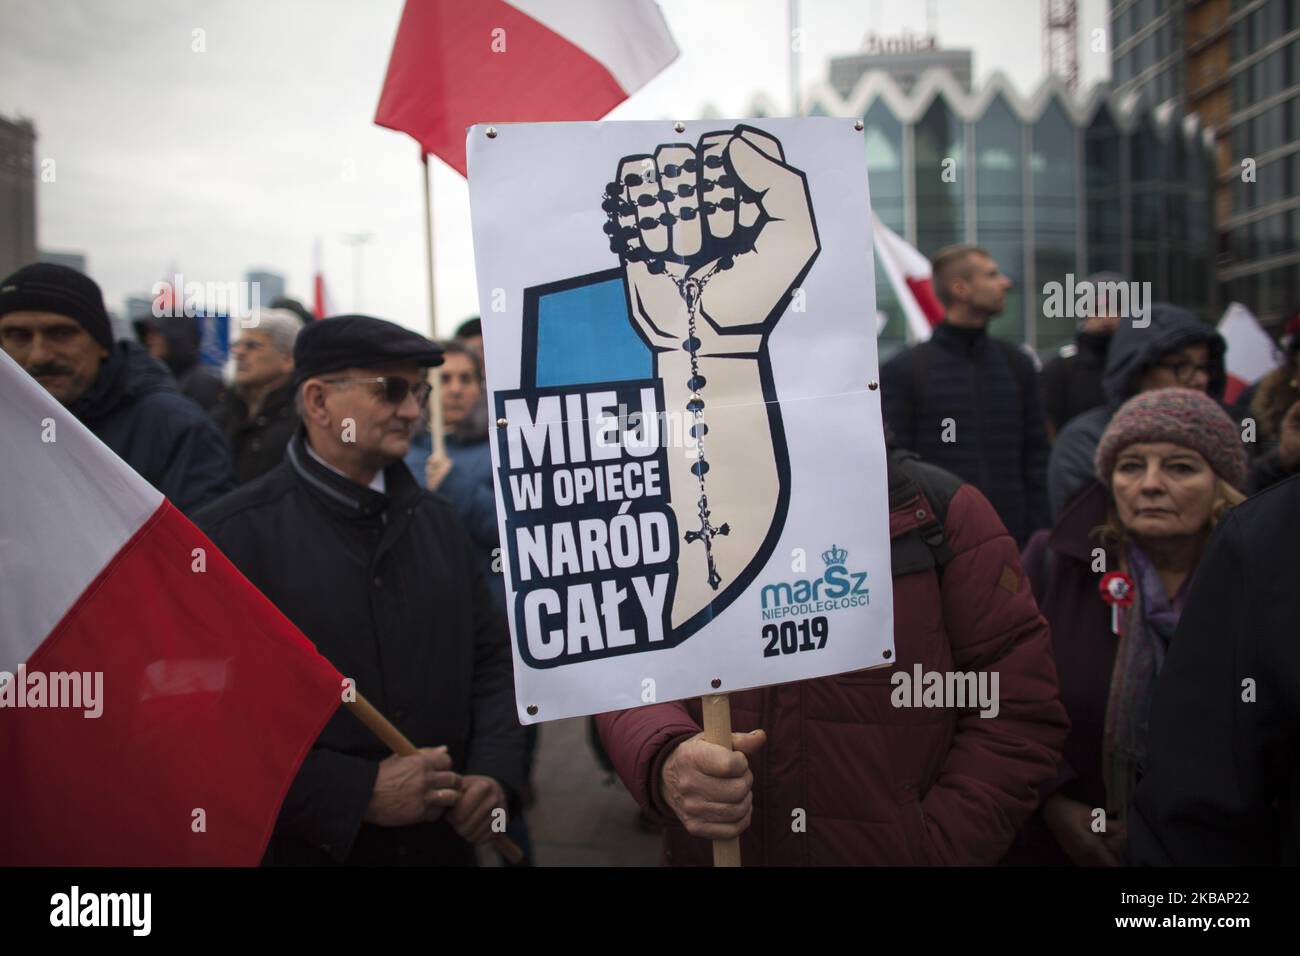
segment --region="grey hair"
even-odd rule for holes
[[[283,354],[292,356],[296,338],[303,324],[297,315],[286,309],[267,308],[259,310],[241,324],[244,331],[257,331],[264,332],[275,349]]]

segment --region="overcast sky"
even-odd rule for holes
[[[403,3],[388,0],[0,0],[0,116],[32,118],[37,130],[37,160],[54,160],[55,182],[38,184],[38,245],[46,250],[83,252],[112,309],[176,268],[190,281],[229,282],[258,267],[285,274],[290,293],[309,301],[313,242],[320,236],[327,282],[337,311],[359,309],[424,330],[427,326],[418,147],[407,136],[371,124]],[[695,118],[709,105],[724,117],[743,117],[758,92],[789,108],[787,0],[660,0],[682,56],[610,115],[617,119]],[[866,34],[926,33],[931,8],[940,45],[973,50],[976,85],[998,70],[1027,92],[1043,78],[1040,0],[802,0],[802,86],[825,80],[830,57],[856,51]],[[477,309],[466,185],[457,173],[433,159],[439,327],[444,334]],[[1085,38],[1105,24],[1106,0],[1081,0],[1080,67],[1084,85],[1106,78],[1107,57],[1091,53]],[[363,282],[356,289],[346,232],[374,235],[362,252]],[[192,51],[197,29],[202,29],[205,52]]]

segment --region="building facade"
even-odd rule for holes
[[[990,326],[991,333],[1047,354],[1072,340],[1076,318],[1044,313],[1045,286],[1104,270],[1120,272],[1131,280],[1151,282],[1153,299],[1183,304],[1210,320],[1220,313],[1213,280],[1214,236],[1212,209],[1214,162],[1212,141],[1195,120],[1123,101],[1101,85],[1082,97],[1072,97],[1059,80],[1049,79],[1026,99],[1000,74],[975,94],[964,91],[947,73],[932,70],[908,94],[883,73],[867,74],[847,101],[828,85],[813,91],[807,100],[810,114],[863,119],[872,204],[882,221],[928,256],[952,243],[976,243],[988,249],[1015,284],[1004,311]],[[881,335],[882,357],[904,345],[905,322],[889,283],[877,266],[877,306],[889,319]]]
[[[1175,0],[1111,0],[1110,10],[1111,62],[1111,83],[1119,96],[1142,90],[1155,105],[1173,99],[1185,110],[1187,85],[1186,79],[1185,4]]]
[[[909,35],[895,39],[882,39],[870,34],[864,44],[864,52],[832,58],[829,69],[829,84],[841,98],[848,98],[865,73],[879,71],[890,76],[904,93],[910,93],[925,72],[934,69],[947,70],[963,90],[970,92],[972,71],[972,53],[968,50],[940,50],[932,37],[913,37]]]
[[[1117,90],[1156,103],[1169,100],[1176,109],[1199,114],[1201,123],[1215,130],[1217,161],[1216,223],[1218,232],[1216,270],[1222,300],[1244,302],[1265,325],[1279,325],[1300,307],[1300,3],[1295,0],[1189,0],[1183,3],[1156,3],[1151,0],[1112,0],[1110,14],[1113,52],[1112,71]],[[1163,52],[1161,59],[1148,64],[1152,48]]]
[[[0,117],[0,279],[37,259],[36,222],[36,195],[35,130],[30,121],[22,120],[13,121]]]

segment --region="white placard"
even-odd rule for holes
[[[888,501],[879,393],[870,205],[864,139],[850,119],[811,118],[735,121],[558,123],[475,126],[468,135],[470,199],[485,346],[498,512],[520,720],[531,723],[889,665],[894,647]]]

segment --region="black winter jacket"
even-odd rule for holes
[[[287,384],[266,396],[256,416],[250,417],[247,405],[232,388],[225,390],[211,410],[212,417],[224,435],[233,453],[236,479],[242,485],[269,471],[281,462],[287,445],[298,429],[300,419],[295,408],[295,390],[292,384]]]
[[[291,441],[282,464],[197,515],[195,521],[249,579],[317,646],[321,653],[418,747],[447,745],[457,773],[491,776],[511,795],[522,785],[523,732],[516,715],[509,637],[478,568],[474,547],[448,503],[421,489],[400,461],[385,470],[386,494],[361,487],[310,457],[301,430]],[[380,763],[390,752],[352,714],[341,708],[328,724],[304,762],[282,806],[266,861],[275,864],[344,864],[411,865],[473,864],[473,849],[457,837],[445,820],[403,827],[380,827],[363,822]]]
[[[166,368],[136,343],[118,342],[100,369],[98,377],[87,393],[69,406],[69,410],[104,443],[187,515],[234,488],[230,454],[221,433],[199,406],[181,394]]]
[[[1148,766],[1137,790],[1129,827],[1129,857],[1137,864],[1223,866],[1300,863],[1300,641],[1296,640],[1300,606],[1294,571],[1300,564],[1300,475],[1272,487],[1233,509],[1221,520],[1195,573],[1189,597],[1154,693],[1148,741]]]
[[[882,407],[885,419],[893,432],[895,446],[917,452],[924,460],[959,476],[984,494],[1018,544],[1023,545],[1032,532],[1048,524],[1046,469],[1049,450],[1033,360],[1014,346],[991,338],[984,329],[956,328],[945,322],[936,327],[929,341],[896,355],[881,370]],[[952,419],[954,434],[945,428],[945,419]]]
[[[200,332],[197,319],[189,316],[143,317],[133,322],[137,337],[143,346],[147,328],[159,332],[167,343],[167,354],[164,363],[174,378],[180,393],[196,402],[206,411],[210,411],[222,393],[224,387],[219,369],[202,364],[200,357]]]
[[[1080,332],[1076,336],[1075,343],[1064,347],[1043,366],[1039,379],[1046,419],[1056,434],[1074,417],[1106,403],[1102,379],[1111,338],[1110,333]]]

